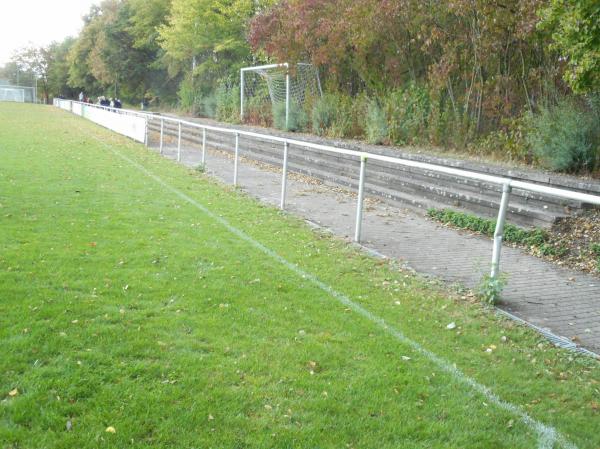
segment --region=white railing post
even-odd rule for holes
[[[243,124],[244,118],[244,71],[242,68],[240,71],[240,119]]]
[[[287,185],[287,178],[288,156],[288,151],[289,145],[287,141],[285,141],[284,144],[283,162],[282,169],[282,181],[281,190],[280,209],[284,211],[285,205]]]
[[[238,169],[239,147],[239,133],[235,132],[235,147],[234,164],[234,168],[233,185],[237,187],[238,175]]]
[[[162,154],[163,152],[163,145],[164,127],[164,120],[165,119],[161,118],[160,127],[160,137],[159,150],[159,154]]]
[[[145,127],[144,140],[144,144],[147,148],[149,144],[149,130],[148,123],[148,119],[146,116],[145,121]]]
[[[180,162],[181,160],[181,133],[182,131],[181,122],[178,122],[178,137],[177,156],[177,162]]]
[[[289,68],[286,64],[287,69],[286,76],[286,96],[285,100],[286,104],[285,105],[286,109],[285,118],[285,124],[286,130],[289,130],[289,126],[290,106],[290,81]]]
[[[362,223],[363,211],[364,191],[364,187],[366,166],[367,156],[363,154],[361,156],[360,173],[359,178],[358,195],[356,217],[355,230],[355,234],[354,238],[355,242],[360,243],[361,237]]]
[[[206,128],[203,128],[202,143],[202,153],[201,162],[203,166],[205,166],[206,160]]]
[[[508,183],[503,184],[501,201],[494,235],[491,273],[490,277],[494,279],[498,277],[500,270],[500,259],[504,228],[510,195],[512,188],[509,181]]]

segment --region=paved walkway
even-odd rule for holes
[[[596,353],[600,353],[600,279],[583,273],[562,268],[526,254],[518,249],[504,247],[502,251],[501,271],[507,275],[508,284],[504,290],[501,308],[531,323],[564,337]],[[400,260],[419,273],[473,288],[478,285],[484,273],[489,272],[492,244],[488,238],[450,229],[428,220],[419,212],[377,200],[365,202],[363,233],[363,245],[387,256]],[[288,181],[287,210],[331,230],[336,235],[349,238],[353,237],[356,200],[352,193],[315,182],[310,182],[305,178],[292,176]],[[282,173],[276,169],[261,167],[254,163],[239,161],[238,183],[245,192],[270,204],[279,205]],[[233,162],[230,155],[208,150],[206,165],[207,173],[231,185],[233,176]],[[183,148],[181,163],[191,167],[199,166],[201,159],[200,149]],[[176,159],[176,149],[164,148],[164,156]]]

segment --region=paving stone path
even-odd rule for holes
[[[593,352],[600,353],[600,278],[560,267],[524,253],[518,249],[503,246],[502,252],[501,271],[507,275],[507,285],[504,290],[502,309],[530,323],[564,337]],[[363,245],[388,257],[400,260],[419,273],[473,289],[479,284],[483,274],[489,272],[492,244],[488,238],[451,229],[426,219],[422,212],[376,200],[366,202],[362,238]],[[356,200],[352,193],[316,182],[310,182],[305,178],[291,176],[288,180],[286,210],[327,228],[337,235],[348,238],[353,237]],[[239,164],[238,183],[242,190],[267,203],[279,206],[281,186],[281,171],[242,160]],[[231,185],[233,177],[233,161],[230,155],[208,150],[206,168],[208,174]],[[199,166],[202,153],[196,148],[183,148],[181,162],[190,167]],[[165,157],[176,159],[176,148],[166,147],[163,152]]]

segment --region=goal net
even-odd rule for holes
[[[240,108],[242,121],[255,124],[270,126],[274,121],[277,127],[277,119],[285,120],[285,127],[290,129],[290,115],[293,119],[304,107],[306,103],[311,101],[322,94],[318,71],[312,64],[300,63],[295,65],[283,64],[276,64],[245,68],[241,69],[241,86],[240,90],[241,100]]]
[[[21,102],[25,102],[26,92],[25,94],[25,89],[16,87],[0,87],[0,101]]]

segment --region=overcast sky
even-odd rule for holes
[[[88,12],[91,5],[100,2],[100,0],[12,0],[1,2],[0,11],[2,18],[0,29],[0,65],[6,64],[14,51],[30,44],[38,46],[46,45],[54,41],[61,41],[64,37],[77,35],[83,25],[82,16]]]

